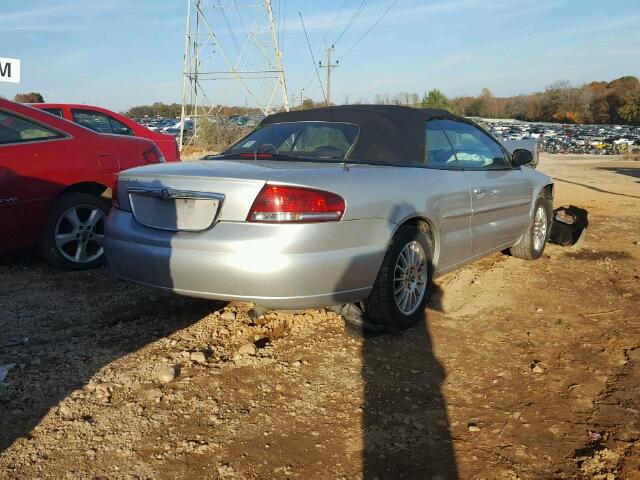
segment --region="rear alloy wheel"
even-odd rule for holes
[[[398,230],[393,239],[384,259],[373,289],[368,299],[364,301],[364,310],[369,319],[374,323],[387,325],[393,327],[408,328],[424,317],[424,310],[429,297],[431,277],[431,260],[432,256],[426,232],[414,226],[404,225]]]
[[[84,193],[71,193],[62,196],[55,202],[50,212],[45,229],[42,246],[42,252],[45,259],[54,266],[75,270],[83,270],[97,266],[103,261],[104,253],[104,226],[109,207],[103,199]]]
[[[427,259],[423,248],[418,242],[412,241],[404,246],[397,259],[394,271],[394,295],[397,308],[405,315],[410,315],[414,313],[419,306],[424,296],[427,285]]]
[[[550,231],[550,207],[547,200],[543,197],[539,197],[535,204],[533,217],[530,225],[520,241],[516,246],[510,248],[509,252],[513,256],[528,260],[538,259],[543,254]]]

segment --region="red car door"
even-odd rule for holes
[[[33,243],[40,235],[49,202],[64,187],[52,179],[57,176],[48,174],[57,167],[56,159],[52,158],[50,146],[52,142],[66,142],[70,141],[65,135],[57,131],[50,129],[8,112],[0,110],[0,248],[7,249]]]

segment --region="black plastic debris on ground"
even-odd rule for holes
[[[588,214],[587,210],[573,205],[556,208],[553,212],[553,220],[549,238],[549,242],[563,246],[579,246],[584,239],[588,225]]]

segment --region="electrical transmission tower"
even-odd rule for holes
[[[199,124],[216,120],[224,106],[234,102],[231,98],[243,95],[246,101],[266,115],[280,108],[289,111],[289,104],[278,31],[275,24],[271,0],[187,0],[186,32],[185,37],[180,145],[184,147],[186,139],[190,144],[198,134]],[[281,98],[281,104],[275,99],[279,90]],[[193,126],[187,129],[187,122]]]

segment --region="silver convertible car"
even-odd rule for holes
[[[120,174],[106,226],[105,250],[110,267],[120,278],[189,296],[253,302],[265,308],[296,309],[359,303],[372,323],[406,327],[420,318],[427,302],[431,278],[498,251],[507,250],[516,257],[533,260],[541,256],[547,240],[552,212],[553,180],[531,168],[532,153],[521,149],[510,154],[488,133],[470,121],[441,110],[423,110],[406,107],[361,105],[332,107],[275,114],[264,119],[254,131],[218,155],[197,161],[133,168]]]

